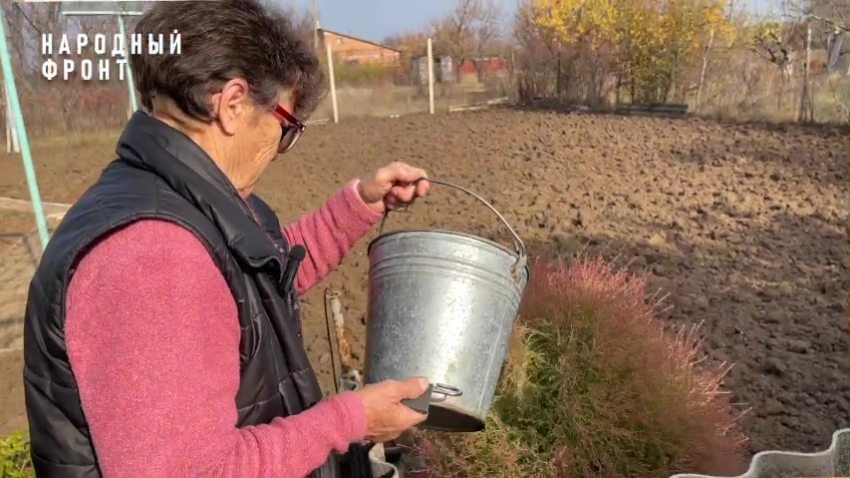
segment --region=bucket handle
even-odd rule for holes
[[[527,263],[527,252],[525,244],[517,233],[500,212],[492,205],[481,196],[463,187],[439,179],[423,178],[422,180],[428,181],[429,183],[443,185],[463,192],[475,198],[482,203],[494,213],[509,231],[513,237],[515,251],[518,257],[516,262],[512,267],[512,271],[514,278],[518,280],[521,276],[521,272],[525,267]],[[380,224],[379,231],[379,235],[383,234],[386,221],[391,211],[387,210],[384,215]]]
[[[462,391],[458,388],[453,386],[440,383],[435,383],[432,390],[431,403],[437,403],[445,401],[448,397],[455,397],[462,396]],[[438,397],[434,397],[434,394],[440,395]]]

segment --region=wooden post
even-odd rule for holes
[[[125,65],[127,78],[128,92],[129,96],[128,119],[131,118],[133,113],[138,110],[138,105],[134,82],[131,63],[128,56],[126,59]],[[130,45],[126,37],[124,21],[120,11],[117,16],[117,19],[119,27],[119,33],[126,45]]]
[[[427,42],[428,81],[429,91],[429,111],[431,115],[435,114],[434,84],[434,67],[432,38],[428,37]]]
[[[325,41],[325,46],[328,64],[328,69],[333,115],[334,124],[339,122],[339,116],[337,99],[335,82],[335,78],[333,56],[330,43],[329,41]]]
[[[3,82],[8,100],[7,108],[11,110],[10,116],[14,119],[15,129],[18,130],[21,154],[26,178],[43,252],[49,242],[49,231],[38,185],[32,155],[17,89],[6,32],[6,21],[4,17],[4,8],[0,8],[0,65],[3,75]]]
[[[313,0],[312,5],[313,28],[314,30],[314,48],[318,55],[319,45],[319,29],[320,27],[318,15],[318,0]]]
[[[559,44],[558,51],[557,63],[556,84],[556,96],[558,104],[562,104],[562,81],[561,58],[562,54],[561,49]]]
[[[15,123],[15,119],[12,113],[11,105],[8,90],[4,85],[5,114],[6,128],[6,135],[7,153],[20,153],[20,148],[18,132]]]
[[[812,28],[810,22],[807,26],[806,60],[805,71],[805,79],[807,95],[807,99],[808,121],[814,122],[814,95],[812,90],[810,76],[811,78],[811,60]]]
[[[517,95],[518,90],[516,72],[516,60],[514,48],[511,48],[510,53],[510,83],[509,87],[511,92],[511,96]],[[515,100],[517,98],[512,98]]]
[[[800,103],[800,108],[798,117],[798,121],[807,122],[813,121],[814,117],[813,113],[812,96],[810,85],[810,73],[811,51],[812,31],[810,23],[807,23],[807,33],[806,52],[804,68],[804,75]]]
[[[715,35],[715,31],[712,29],[710,33],[709,41],[704,54],[702,67],[701,72],[699,79],[696,104],[697,111],[701,107],[702,101],[702,93],[704,85],[705,77],[707,69],[708,61],[710,51],[713,45]]]

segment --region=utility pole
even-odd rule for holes
[[[428,76],[429,94],[429,111],[431,115],[435,114],[434,91],[434,68],[432,38],[428,36],[427,43],[427,54],[428,68],[427,72]]]
[[[807,17],[807,31],[806,52],[804,70],[803,88],[802,89],[798,121],[803,122],[812,122],[814,117],[812,95],[810,81],[811,48],[812,34],[811,19]]]
[[[312,0],[312,14],[314,22],[314,47],[316,52],[320,51],[319,50],[319,29],[320,27],[318,13],[318,0]]]

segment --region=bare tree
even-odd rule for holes
[[[517,76],[517,93],[520,101],[532,101],[535,97],[548,96],[559,93],[551,90],[553,84],[556,91],[559,86],[559,69],[551,66],[559,64],[560,52],[560,45],[555,36],[550,30],[542,28],[534,22],[533,14],[531,8],[527,6],[521,6],[516,13],[513,28],[514,39],[519,50],[515,58],[514,68]]]
[[[438,54],[446,54],[455,58],[459,63],[466,59],[492,54],[497,48],[502,35],[502,9],[492,0],[459,0],[456,8],[447,16],[432,23],[435,40],[435,48]]]
[[[426,54],[427,44],[427,34],[423,32],[415,31],[402,34],[393,35],[386,37],[383,41],[384,44],[398,49],[402,51],[404,55],[412,57],[418,57]]]
[[[783,0],[782,7],[783,15],[790,23],[802,23],[809,22],[813,29],[813,48],[828,48],[837,35],[850,33],[850,0]]]
[[[850,26],[850,0],[806,0],[798,4],[796,2],[791,4],[788,9],[802,17],[808,17],[822,22],[829,25],[830,28],[838,28],[847,31]]]
[[[784,80],[790,79],[793,73],[793,62],[795,58],[795,53],[789,44],[788,39],[789,32],[787,31],[777,33],[777,31],[769,30],[756,35],[752,46],[752,50],[761,57],[778,67]]]

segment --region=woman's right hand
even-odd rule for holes
[[[404,399],[413,399],[419,397],[427,390],[428,380],[424,378],[413,378],[403,382],[389,380],[380,383],[367,385],[357,392],[364,405],[367,418],[367,439],[379,443],[387,442],[396,438],[405,431],[426,419],[427,415],[415,411],[400,403]]]

